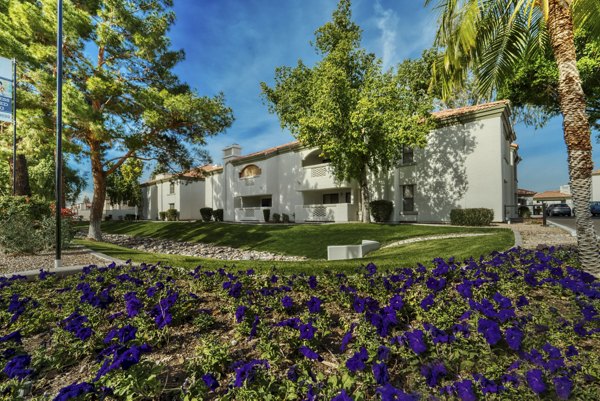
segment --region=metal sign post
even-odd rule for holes
[[[13,103],[12,107],[13,121],[13,196],[16,195],[16,176],[17,166],[16,168],[17,160],[17,117],[16,113],[17,99],[16,97],[17,93],[17,68],[16,59],[13,59],[13,92]]]
[[[62,89],[63,67],[62,62],[63,56],[62,47],[63,43],[62,32],[62,0],[58,0],[57,9],[57,19],[58,23],[57,32],[57,99],[56,126],[56,150],[55,181],[55,193],[56,197],[55,202],[56,230],[56,243],[55,268],[61,267],[61,246],[62,244],[61,237],[62,185]]]

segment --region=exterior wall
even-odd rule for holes
[[[390,221],[407,222],[449,222],[450,211],[455,208],[488,208],[494,210],[494,221],[503,221],[517,215],[517,150],[510,145],[515,138],[504,109],[495,110],[439,128],[428,136],[427,147],[414,150],[414,162],[405,165],[401,164],[392,171],[370,175],[370,199],[390,199],[395,205]],[[355,182],[337,182],[315,149],[297,148],[239,158],[240,150],[238,146],[232,154],[226,153],[223,170],[212,171],[203,181],[194,181],[185,186],[176,181],[175,194],[168,194],[170,181],[158,182],[144,188],[144,218],[158,218],[158,212],[167,210],[171,202],[179,212],[182,220],[200,218],[199,209],[204,206],[224,210],[224,221],[263,221],[262,209],[269,208],[271,214],[288,214],[292,221],[356,221],[360,219],[359,190]],[[415,185],[414,198],[415,212],[403,211],[402,185]],[[257,166],[261,173],[253,177],[239,176],[243,169],[250,165]],[[324,195],[338,194],[338,204],[324,203]],[[272,199],[269,207],[261,201],[265,198]],[[598,197],[600,201],[600,176],[598,176]],[[347,203],[346,192],[351,194]]]
[[[449,222],[450,211],[455,208],[491,208],[494,212],[494,221],[501,221],[504,217],[504,206],[511,188],[505,188],[504,180],[509,180],[509,167],[504,159],[504,147],[508,153],[511,141],[506,141],[503,134],[502,118],[498,116],[481,120],[439,128],[428,136],[427,146],[423,149],[416,149],[414,156],[415,162],[409,165],[399,166],[395,173],[394,189],[398,192],[394,195],[394,220],[403,221],[436,222]],[[415,185],[415,212],[403,212],[402,207],[402,194],[400,190],[402,185]]]
[[[592,201],[600,201],[600,175],[592,175]]]

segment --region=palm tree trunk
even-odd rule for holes
[[[600,262],[598,242],[592,221],[589,206],[591,198],[591,173],[593,169],[591,135],[586,109],[585,95],[582,89],[580,76],[576,63],[572,16],[568,3],[560,0],[549,0],[548,28],[550,40],[559,71],[559,86],[560,108],[563,115],[563,121],[564,139],[567,147],[570,182],[576,213],[576,221],[578,248],[578,256],[583,268],[600,278]]]

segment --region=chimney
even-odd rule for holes
[[[223,163],[225,164],[231,160],[241,156],[241,146],[237,144],[233,144],[228,146],[223,149]]]

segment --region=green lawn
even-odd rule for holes
[[[211,242],[216,244],[296,255],[304,255],[314,260],[298,262],[241,261],[223,261],[176,255],[153,254],[129,249],[109,244],[83,240],[77,242],[97,251],[122,259],[131,259],[135,262],[155,263],[159,261],[170,265],[191,268],[201,265],[212,268],[234,265],[238,268],[250,268],[266,271],[274,267],[290,272],[314,273],[328,269],[338,271],[350,271],[358,266],[372,262],[383,268],[411,267],[419,263],[429,263],[435,257],[464,259],[488,254],[493,251],[503,251],[513,246],[514,238],[512,231],[507,229],[465,228],[438,226],[340,224],[334,225],[292,225],[288,226],[223,224],[215,223],[159,223],[139,222],[133,223],[109,222],[102,225],[105,232],[193,241]],[[371,253],[361,260],[326,261],[326,245],[359,243],[363,239],[377,240],[384,244],[412,237],[453,233],[457,232],[485,232],[493,235],[426,241],[383,249]]]

